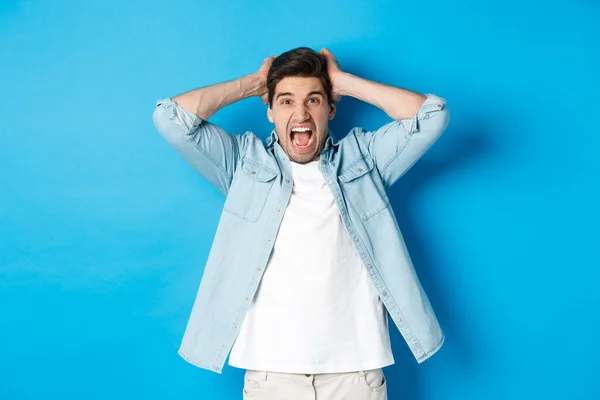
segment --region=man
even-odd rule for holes
[[[402,334],[419,363],[436,353],[445,338],[414,270],[385,192],[439,137],[448,124],[449,116],[444,99],[370,81],[342,71],[335,57],[325,48],[319,54],[308,48],[297,48],[275,57],[266,58],[258,72],[239,79],[201,88],[158,102],[153,121],[162,135],[188,162],[227,197],[221,218],[179,353],[192,364],[220,373],[228,353],[231,366],[245,369],[244,399],[387,399],[386,384],[382,368],[394,363],[389,341],[388,314]],[[250,96],[259,96],[268,104],[267,117],[276,126],[266,144],[251,133],[232,135],[208,121],[220,108]],[[337,100],[342,96],[352,96],[383,109],[394,121],[372,132],[356,128],[338,142],[328,129],[328,121],[335,117]]]

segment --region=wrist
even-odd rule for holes
[[[267,88],[265,79],[257,73],[251,73],[253,74],[246,75],[240,78],[241,87],[242,91],[242,98],[244,98],[256,96],[260,96],[266,92]]]
[[[342,72],[336,76],[333,80],[335,89],[339,95],[346,96],[352,96],[352,89],[358,77],[346,72]]]

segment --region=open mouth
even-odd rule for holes
[[[305,151],[310,149],[314,143],[315,137],[311,128],[306,126],[301,126],[297,127],[292,127],[290,134],[291,142],[295,150],[301,152]]]

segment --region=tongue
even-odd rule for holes
[[[294,136],[294,139],[296,143],[300,146],[305,146],[309,143],[311,133],[307,131],[308,132],[296,132]]]

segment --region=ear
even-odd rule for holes
[[[331,120],[334,118],[336,111],[336,105],[333,103],[331,103],[330,106],[330,110],[329,114],[328,119]]]
[[[267,107],[267,115],[268,119],[271,123],[275,123],[274,122],[272,114],[272,109],[268,104]]]

